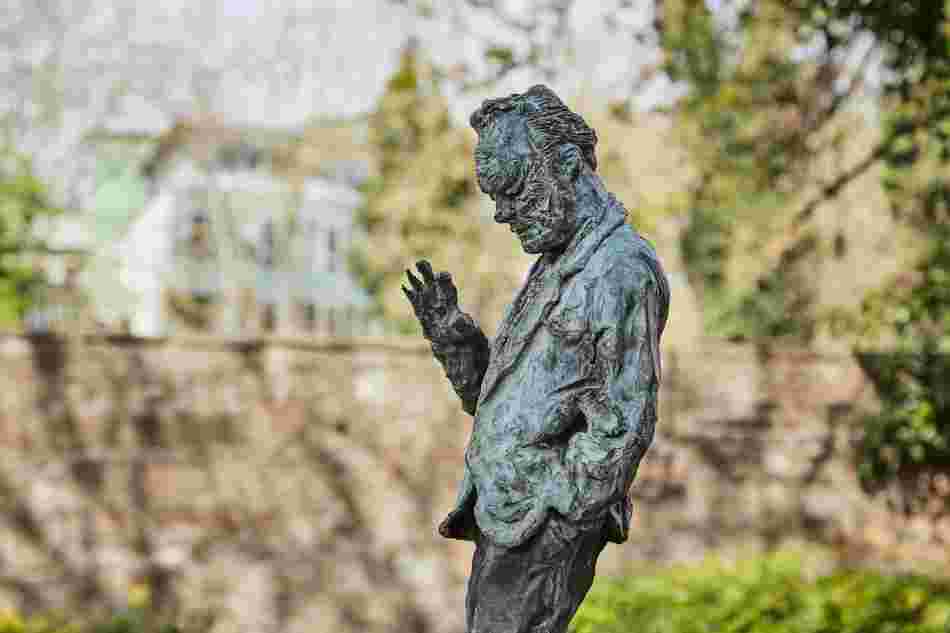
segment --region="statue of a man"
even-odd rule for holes
[[[479,137],[474,156],[479,187],[496,202],[495,221],[509,224],[527,253],[540,255],[507,312],[491,344],[472,318],[459,310],[456,289],[448,272],[435,274],[428,262],[418,262],[419,278],[407,271],[411,288],[404,288],[436,357],[441,362],[466,412],[475,416],[456,507],[438,528],[443,536],[476,542],[466,601],[467,633],[563,633],[593,582],[596,559],[608,541],[626,541],[631,509],[627,493],[654,433],[660,372],[659,340],[668,315],[668,283],[652,247],[625,221],[626,211],[596,175],[595,132],[548,88],[538,84],[522,94],[485,101],[469,120]]]

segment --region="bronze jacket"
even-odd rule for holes
[[[540,258],[508,311],[491,346],[489,361],[478,398],[472,434],[465,455],[465,468],[456,506],[438,529],[446,537],[473,540],[476,527],[497,545],[515,547],[533,536],[551,511],[582,523],[606,519],[609,539],[617,543],[626,540],[631,511],[627,494],[640,461],[653,438],[660,373],[659,340],[668,315],[669,293],[666,279],[652,247],[626,223],[623,206],[612,195],[601,215],[582,226],[566,250],[548,265]]]

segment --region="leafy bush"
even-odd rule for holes
[[[33,170],[31,161],[6,145],[0,144],[0,325],[7,326],[18,324],[33,302],[32,296],[42,284],[41,276],[20,257],[28,247],[35,247],[41,244],[30,244],[32,223],[42,216],[52,216],[62,212],[51,204],[46,185],[38,179]]]
[[[0,633],[144,633],[147,629],[145,623],[145,613],[142,608],[130,607],[104,621],[95,623],[90,626],[82,626],[72,623],[66,623],[62,618],[40,617],[24,618],[11,611],[0,611]],[[164,625],[157,628],[157,633],[180,633],[179,629],[171,625]]]
[[[63,624],[44,617],[37,617],[25,619],[10,611],[0,611],[0,633],[79,633],[78,627]]]
[[[950,630],[950,583],[911,575],[886,575],[870,571],[842,571],[812,579],[805,573],[802,556],[791,553],[780,553],[730,566],[714,560],[701,566],[677,568],[665,572],[598,581],[572,623],[572,633],[805,633],[945,633]]]
[[[867,419],[861,444],[860,477],[865,489],[874,492],[898,481],[907,488],[904,511],[915,511],[927,506],[939,492],[930,486],[917,489],[922,475],[946,473],[950,465],[950,225],[933,228],[933,240],[917,265],[877,291],[868,295],[862,304],[862,313],[855,328],[865,340],[857,354],[858,361],[872,380],[882,402],[882,412]],[[891,339],[888,352],[872,352],[874,342],[886,337]]]

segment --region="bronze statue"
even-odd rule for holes
[[[490,343],[472,318],[460,311],[456,289],[448,272],[434,273],[427,261],[417,263],[420,279],[407,270],[410,288],[403,288],[440,363],[468,413],[475,416],[456,507],[438,528],[443,536],[476,542],[466,601],[467,633],[563,633],[593,582],[596,560],[606,543],[626,541],[631,511],[628,493],[639,463],[653,438],[660,376],[659,341],[668,315],[669,287],[654,250],[625,220],[627,212],[596,175],[596,133],[547,87],[538,85],[521,94],[485,101],[469,120],[479,136],[474,159],[480,188],[496,202],[495,221],[509,224],[527,253],[540,255]]]

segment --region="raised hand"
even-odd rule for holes
[[[422,326],[424,336],[431,340],[437,340],[446,336],[451,336],[453,327],[459,315],[458,302],[458,293],[450,274],[446,272],[434,273],[429,262],[424,260],[417,262],[416,267],[421,278],[416,277],[410,270],[406,271],[411,288],[401,287],[411,303],[417,318]]]

